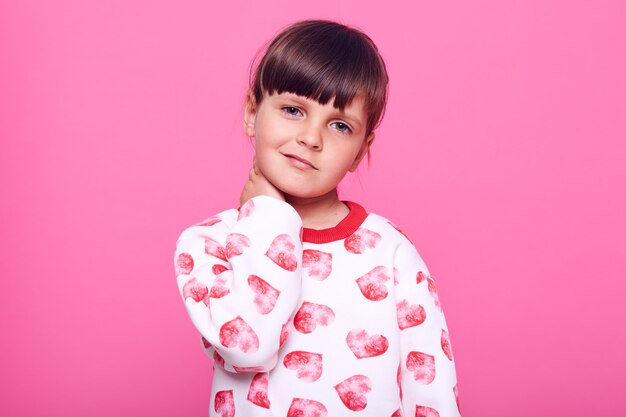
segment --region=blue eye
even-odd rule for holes
[[[347,134],[352,132],[350,128],[346,123],[340,122],[336,122],[332,123],[336,126],[336,129],[342,133],[346,133]]]
[[[286,113],[293,116],[297,116],[300,112],[300,111],[297,107],[291,106],[287,106],[289,107],[283,107],[282,110]]]

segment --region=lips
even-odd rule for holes
[[[292,162],[298,165],[302,164],[306,165],[311,168],[317,170],[317,169],[313,164],[313,163],[308,160],[297,155],[291,154],[282,154],[293,161]]]

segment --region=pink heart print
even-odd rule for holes
[[[410,241],[409,237],[403,232],[403,230],[396,225],[390,221],[386,222],[390,225],[400,233],[406,238]]]
[[[424,309],[421,305],[417,304],[410,305],[407,300],[401,300],[397,305],[397,319],[400,330],[416,326],[424,322],[426,318],[426,314]]]
[[[388,339],[381,335],[377,335],[369,336],[366,330],[362,329],[354,329],[349,332],[346,339],[347,344],[355,356],[359,359],[373,357],[381,355],[387,351],[389,344]]]
[[[288,321],[282,325],[281,330],[279,341],[279,348],[283,348],[282,347],[286,341],[290,331],[290,321]]]
[[[442,349],[445,354],[450,361],[453,361],[453,355],[451,346],[448,332],[444,329],[442,329],[441,339],[441,343]]]
[[[302,267],[304,275],[315,280],[322,281],[326,279],[330,274],[332,270],[332,254],[316,250],[308,249],[303,251],[302,260]]]
[[[391,416],[392,417],[402,417],[402,414],[401,409],[397,409]]]
[[[185,283],[182,290],[183,296],[185,300],[190,297],[197,302],[203,301],[208,306],[208,297],[209,291],[208,287],[204,284],[200,282],[195,278],[192,278]]]
[[[328,413],[326,407],[321,403],[317,401],[313,400],[297,398],[293,398],[292,402],[288,410],[287,417],[327,417]]]
[[[415,417],[440,417],[440,415],[437,410],[433,408],[424,406],[416,405]]]
[[[225,277],[218,277],[213,281],[213,285],[211,287],[209,297],[212,298],[221,298],[230,293],[230,290],[226,286],[227,281]]]
[[[254,211],[255,207],[254,202],[250,199],[249,199],[241,206],[239,212],[237,220],[238,221],[246,217],[249,217]]]
[[[253,378],[251,382],[247,397],[247,400],[263,408],[270,409],[270,402],[268,398],[268,372],[263,372],[261,373],[257,373]]]
[[[186,274],[190,274],[193,269],[194,263],[193,259],[191,255],[187,253],[180,253],[177,258],[175,267],[176,275]]]
[[[212,216],[199,223],[198,226],[211,226],[221,221],[221,219],[217,216]]]
[[[226,239],[225,256],[229,259],[233,257],[241,255],[243,253],[244,249],[250,247],[251,242],[247,236],[237,233],[233,233],[228,235]]]
[[[458,385],[455,384],[454,388],[453,386],[453,391],[455,398],[457,406],[457,408],[459,411],[460,413],[460,409],[459,396]]]
[[[423,272],[421,271],[417,273],[416,280],[417,284],[418,284],[424,281],[427,281],[428,290],[432,297],[435,305],[438,310],[442,312],[442,310],[438,294],[434,280]]]
[[[257,311],[261,314],[267,314],[272,311],[277,301],[280,291],[276,289],[264,280],[256,275],[250,275],[248,278],[248,283],[255,295],[253,302],[254,302]]]
[[[203,347],[206,349],[210,348],[212,346],[210,342],[202,336],[201,338],[202,344],[203,342]]]
[[[218,242],[211,238],[207,237],[205,239],[205,253],[215,257],[224,261],[228,261],[225,255],[225,250],[223,246]]]
[[[245,353],[253,353],[257,351],[259,346],[259,342],[257,334],[254,331],[239,315],[236,318],[225,323],[220,329],[219,336],[220,342],[224,347],[233,348],[237,347]]]
[[[299,332],[307,334],[313,332],[319,323],[321,326],[327,326],[334,321],[335,315],[332,309],[325,305],[308,302],[305,301],[297,312],[294,318],[294,326]]]
[[[233,393],[232,389],[225,391],[220,391],[216,393],[214,401],[214,410],[221,415],[221,417],[235,417],[235,407]]]
[[[223,265],[219,264],[216,264],[212,266],[212,273],[217,276],[218,275],[227,270],[229,270],[229,268]]]
[[[389,270],[383,266],[378,266],[366,274],[356,279],[356,281],[361,291],[366,298],[372,301],[380,301],[387,297],[388,291],[384,283],[390,280]]]
[[[297,371],[296,375],[298,379],[308,382],[313,382],[320,378],[323,369],[322,360],[322,354],[302,351],[294,351],[286,355],[283,360],[284,366],[288,369]]]
[[[436,371],[435,366],[435,357],[431,355],[421,352],[412,351],[407,355],[406,364],[407,370],[412,371],[413,375],[415,381],[421,384],[429,384],[434,380]]]
[[[285,234],[281,234],[274,239],[270,245],[270,246],[265,254],[270,259],[279,266],[284,269],[291,272],[295,271],[297,267],[297,259],[295,253],[295,245],[289,235]]]
[[[355,375],[338,384],[334,387],[345,406],[352,411],[362,411],[367,405],[367,401],[366,394],[371,391],[371,381],[367,376],[361,375]]]
[[[401,369],[402,365],[403,364],[399,363],[397,373],[397,383],[399,390],[399,394],[401,401],[403,397],[403,395],[401,381]]]
[[[225,361],[223,357],[216,351],[214,351],[213,356],[213,362],[222,368],[224,368],[225,364]]]
[[[255,372],[253,373],[263,372],[264,370],[263,366],[257,366],[245,367],[233,366],[235,372],[240,373],[248,373]]]
[[[363,253],[367,249],[375,248],[381,239],[381,235],[377,233],[364,228],[358,228],[352,235],[345,239],[344,246],[348,252],[355,254],[359,254]]]

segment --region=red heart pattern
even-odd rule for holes
[[[323,370],[322,359],[322,354],[302,351],[293,351],[286,355],[283,360],[283,363],[286,368],[292,370],[297,370],[296,375],[298,379],[308,382],[313,382],[320,378]]]
[[[223,265],[219,264],[216,264],[212,266],[212,273],[217,276],[218,275],[227,270],[229,270],[229,268]]]
[[[212,298],[221,298],[225,296],[231,292],[226,285],[227,281],[225,277],[217,277],[214,281],[211,287],[209,297]]]
[[[419,271],[417,274],[416,279],[417,284],[422,282],[427,281],[428,290],[432,297],[435,305],[439,311],[442,311],[440,302],[438,294],[434,280],[423,272]]]
[[[378,243],[380,242],[381,238],[380,234],[364,228],[358,228],[352,235],[345,239],[344,244],[345,249],[349,252],[355,254],[360,254],[369,249],[375,248]]]
[[[313,332],[319,324],[323,326],[327,326],[333,322],[335,318],[335,315],[332,309],[325,305],[308,302],[305,301],[297,312],[294,318],[294,326],[299,332],[307,334]]]
[[[415,413],[415,417],[440,417],[440,415],[436,409],[429,407],[417,405]]]
[[[253,301],[258,312],[263,315],[271,312],[276,304],[280,292],[261,278],[255,275],[250,275],[248,278],[248,283],[250,287],[255,294],[254,301]]]
[[[210,342],[203,337],[201,337],[201,340],[203,344],[203,347],[206,349],[210,348],[212,346]]]
[[[220,329],[219,336],[220,342],[223,346],[231,348],[239,347],[243,353],[253,353],[257,351],[259,346],[259,340],[257,335],[251,327],[238,315],[236,318],[225,323]]]
[[[244,218],[248,217],[254,212],[255,208],[254,202],[251,198],[243,204],[239,210],[239,213],[237,219],[238,221]]]
[[[387,268],[383,266],[378,266],[366,274],[356,279],[356,281],[363,295],[368,299],[372,301],[379,301],[385,299],[389,293],[384,283],[390,279],[389,272]]]
[[[251,243],[249,238],[242,234],[237,233],[233,233],[228,235],[226,239],[225,256],[229,259],[233,257],[241,255],[243,253],[244,249],[250,247]]]
[[[214,401],[214,410],[219,413],[221,417],[235,417],[235,406],[233,394],[233,390],[224,390],[216,393]]]
[[[293,273],[297,268],[297,259],[295,255],[295,245],[289,235],[281,234],[273,240],[265,255],[282,268]]]
[[[235,372],[240,373],[249,373],[253,372],[256,373],[264,371],[264,370],[263,366],[253,366],[247,367],[233,366]]]
[[[290,321],[288,321],[282,325],[281,330],[279,341],[279,348],[282,348],[285,343],[286,342],[289,335],[290,323]]]
[[[224,261],[228,261],[227,260],[224,247],[215,240],[211,238],[207,237],[205,240],[205,253],[215,257]]]
[[[198,224],[198,226],[211,226],[222,221],[221,220],[218,216],[212,216],[203,221]]]
[[[367,404],[367,399],[366,394],[371,391],[372,387],[370,379],[364,375],[355,375],[334,386],[341,400],[347,408],[353,411],[360,411],[366,408]]]
[[[260,407],[264,408],[269,409],[271,405],[268,396],[268,373],[264,372],[260,373],[257,373],[253,378],[251,382],[247,397],[247,400]]]
[[[194,263],[193,259],[191,255],[183,252],[179,254],[176,260],[175,267],[175,271],[176,275],[187,274],[187,275],[191,273],[193,269]]]
[[[223,357],[216,351],[214,351],[213,356],[213,362],[222,368],[224,368],[225,364],[225,361]]]
[[[441,343],[442,349],[447,358],[451,361],[453,361],[453,355],[451,346],[448,332],[444,329],[442,329],[441,338]]]
[[[323,404],[319,402],[314,400],[297,398],[293,398],[287,413],[287,417],[327,417],[328,413],[326,408]]]
[[[418,304],[410,305],[407,300],[401,300],[397,305],[397,317],[398,325],[401,330],[416,326],[424,322],[426,318],[426,313],[424,309],[421,305]]]
[[[207,296],[209,292],[208,287],[204,284],[200,282],[195,278],[192,278],[184,284],[182,292],[185,300],[190,297],[197,302],[204,301]]]
[[[435,357],[431,355],[421,352],[412,351],[407,355],[406,364],[407,370],[411,371],[413,372],[414,380],[421,384],[429,384],[434,380],[436,371],[435,366]]]
[[[402,400],[403,396],[401,380],[401,369],[402,367],[401,362],[398,366],[397,375],[397,383],[399,390],[400,399]]]
[[[302,268],[304,276],[318,281],[323,281],[329,276],[332,270],[332,254],[323,251],[307,249],[303,251],[302,260]]]
[[[430,278],[428,278],[428,289],[434,301],[434,303],[436,307],[439,311],[443,311],[442,310],[438,294],[434,280]]]
[[[358,359],[373,357],[381,355],[387,351],[389,344],[388,339],[381,335],[377,335],[369,336],[366,330],[362,329],[354,329],[349,332],[346,338],[346,342],[350,349],[357,358]]]

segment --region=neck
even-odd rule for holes
[[[310,198],[302,198],[289,195],[285,195],[286,202],[290,204],[297,211],[301,218],[303,223],[303,227],[314,229],[323,229],[335,226],[348,214],[349,210],[347,206],[339,200],[336,189],[332,189],[329,193],[318,197]]]

